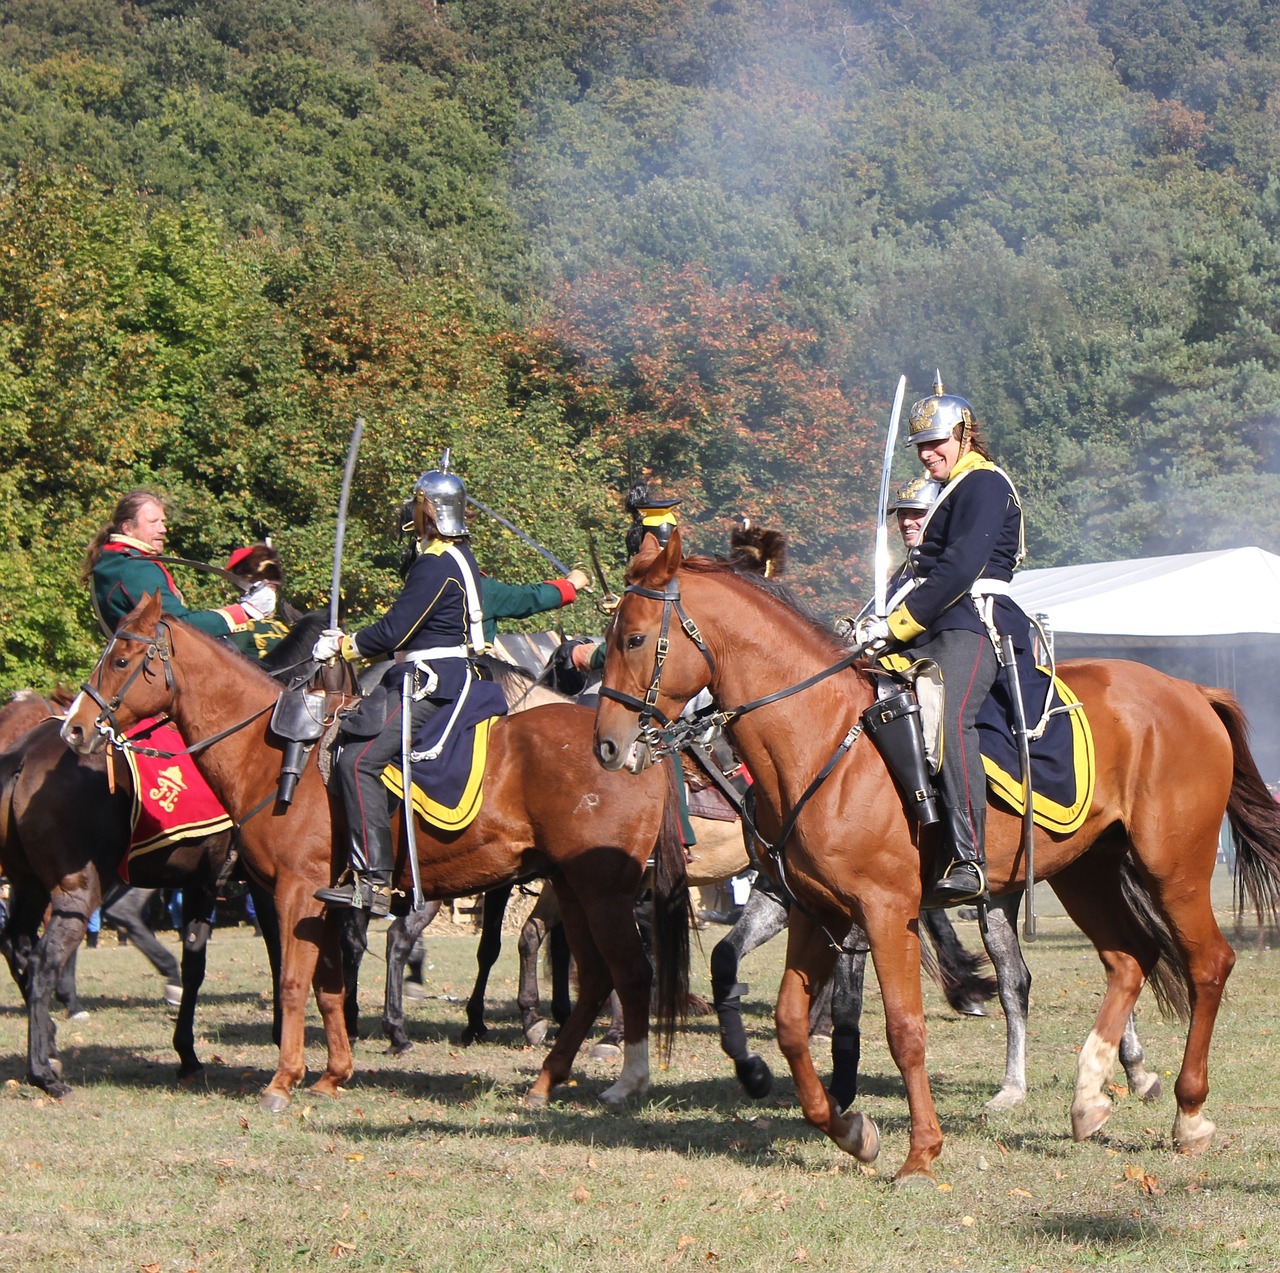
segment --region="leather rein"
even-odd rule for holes
[[[630,583],[623,592],[663,601],[663,614],[656,648],[654,673],[643,700],[604,685],[598,694],[638,713],[640,725],[639,738],[650,750],[655,760],[665,759],[693,746],[698,736],[713,727],[723,728],[741,716],[799,693],[844,670],[865,654],[861,644],[835,663],[796,684],[731,709],[713,708],[674,722],[656,705],[662,671],[670,649],[669,631],[673,612],[679,619],[679,626],[701,652],[713,676],[716,669],[715,661],[695,623],[682,607],[678,577],[674,576],[661,591]],[[777,838],[771,844],[760,834],[743,798],[727,783],[716,783],[735,808],[753,839],[776,864],[780,883],[787,898],[820,926],[834,947],[843,952],[847,949],[796,899],[786,882],[783,851],[804,807],[865,730],[860,720],[847,732],[824,765],[792,807]],[[655,729],[652,721],[659,720],[663,728]]]

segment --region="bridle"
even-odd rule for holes
[[[153,662],[158,660],[162,666],[166,689],[172,694],[175,688],[172,666],[172,643],[169,622],[162,618],[157,623],[155,633],[149,637],[123,629],[119,630],[105,649],[94,672],[100,678],[102,668],[117,640],[135,641],[146,646],[143,656],[110,700],[105,699],[90,679],[82,683],[81,690],[101,709],[94,722],[94,729],[119,750],[162,759],[171,759],[184,755],[193,755],[237,732],[272,709],[273,703],[257,711],[242,721],[212,736],[178,751],[168,751],[143,747],[126,737],[116,715],[133,683],[141,676],[151,676]]]
[[[710,727],[724,727],[740,716],[799,693],[847,668],[865,655],[864,646],[858,645],[837,662],[798,683],[732,709],[712,708],[692,714],[690,718],[673,721],[657,707],[662,671],[670,650],[669,630],[672,612],[678,616],[680,627],[701,652],[713,676],[717,665],[695,622],[686,613],[681,603],[678,576],[673,576],[660,591],[632,583],[623,592],[662,601],[663,612],[655,654],[654,672],[643,700],[603,685],[598,694],[635,711],[639,718],[638,740],[650,749],[654,762],[676,755]],[[776,839],[771,844],[761,835],[744,800],[726,784],[721,786],[752,836],[774,862],[784,896],[814,921],[836,950],[850,953],[811,912],[801,904],[787,884],[783,848],[794,830],[802,809],[865,730],[860,720],[852,726],[790,810]],[[662,729],[653,728],[653,720],[661,721]]]

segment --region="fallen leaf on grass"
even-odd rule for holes
[[[974,1226],[976,1222],[975,1218],[969,1214],[961,1218],[961,1225],[966,1228]]]
[[[944,1193],[948,1193],[952,1191],[953,1187],[950,1183],[944,1183],[937,1184],[937,1192]]]
[[[349,1162],[363,1162],[365,1157],[364,1153],[355,1152],[345,1155],[345,1160]]]
[[[150,1263],[140,1266],[140,1273],[160,1273],[161,1267],[160,1263]]]
[[[582,1186],[578,1186],[571,1195],[572,1200],[577,1203],[586,1203],[590,1198],[590,1191]]]
[[[691,1245],[696,1240],[691,1236],[683,1233],[677,1240],[677,1250],[684,1250]]]
[[[1030,1198],[1034,1196],[1031,1191],[1021,1188],[1014,1188],[1009,1191],[1009,1197],[1021,1197]]]
[[[799,1246],[792,1257],[792,1261],[797,1263],[807,1261],[809,1254],[805,1247]]]
[[[335,1240],[329,1251],[330,1256],[336,1258],[341,1258],[350,1254],[354,1254],[357,1249],[355,1245],[338,1240]]]

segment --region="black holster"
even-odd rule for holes
[[[867,733],[872,737],[888,768],[904,795],[908,809],[923,827],[940,821],[937,797],[928,771],[919,704],[909,689],[877,702],[863,713],[862,720]]]
[[[282,805],[290,804],[304,763],[306,751],[324,732],[325,695],[310,692],[303,688],[282,691],[273,712],[270,724],[271,731],[286,742],[277,797]]]

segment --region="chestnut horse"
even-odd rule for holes
[[[905,1082],[910,1118],[910,1147],[897,1178],[929,1174],[943,1141],[926,1071],[918,922],[924,880],[934,878],[935,832],[920,838],[877,751],[859,736],[861,715],[875,700],[871,678],[836,637],[763,584],[706,559],[682,559],[678,530],[663,549],[649,536],[628,569],[628,588],[611,627],[596,729],[596,751],[605,768],[641,771],[673,740],[671,723],[691,696],[707,686],[722,709],[731,741],[755,777],[759,833],[782,850],[773,863],[795,896],[785,970],[776,1008],[778,1036],[807,1119],[863,1162],[875,1159],[879,1132],[862,1113],[842,1114],[821,1086],[808,1052],[808,1003],[836,958],[829,933],[843,933],[851,918],[865,929],[881,986],[890,1050]],[[1177,680],[1142,665],[1114,660],[1080,660],[1061,665],[1059,672],[1087,709],[1096,753],[1096,791],[1083,826],[1070,836],[1036,831],[1035,863],[1077,925],[1093,941],[1106,971],[1106,991],[1092,1029],[1081,1050],[1071,1111],[1073,1136],[1081,1140],[1100,1129],[1112,1109],[1106,1090],[1126,1022],[1146,979],[1168,1006],[1188,1012],[1190,1023],[1177,1082],[1173,1145],[1189,1153],[1207,1149],[1215,1129],[1202,1110],[1208,1091],[1207,1055],[1219,1004],[1235,956],[1214,918],[1209,892],[1222,818],[1228,815],[1239,842],[1239,877],[1255,904],[1274,913],[1280,878],[1280,815],[1249,752],[1244,716],[1231,694]],[[995,895],[1025,886],[1018,816],[993,804],[987,830],[988,879]]]
[[[647,1090],[650,969],[632,911],[646,860],[656,857],[659,900],[655,939],[659,1025],[667,1042],[688,980],[688,897],[670,766],[641,781],[601,773],[591,754],[591,710],[567,705],[542,707],[500,719],[491,730],[482,809],[464,830],[446,835],[419,821],[415,834],[424,891],[431,898],[462,896],[537,875],[552,875],[579,972],[579,1000],[526,1099],[545,1103],[554,1085],[567,1079],[575,1054],[611,988],[617,987],[626,1013],[626,1055],[619,1080],[600,1097],[612,1105]],[[128,614],[68,713],[61,736],[74,750],[89,754],[137,720],[166,711],[197,753],[195,763],[236,823],[243,862],[254,877],[273,890],[281,933],[281,1042],[278,1068],[261,1099],[265,1110],[282,1110],[305,1072],[303,1031],[308,981],[314,984],[328,1045],[327,1069],[311,1090],[332,1096],[352,1074],[352,1058],[343,1016],[342,914],[326,912],[313,895],[345,866],[347,833],[339,796],[327,789],[318,764],[308,758],[289,807],[273,803],[283,744],[268,728],[280,686],[223,644],[163,614],[157,593]],[[407,892],[412,878],[398,817],[397,885]]]

